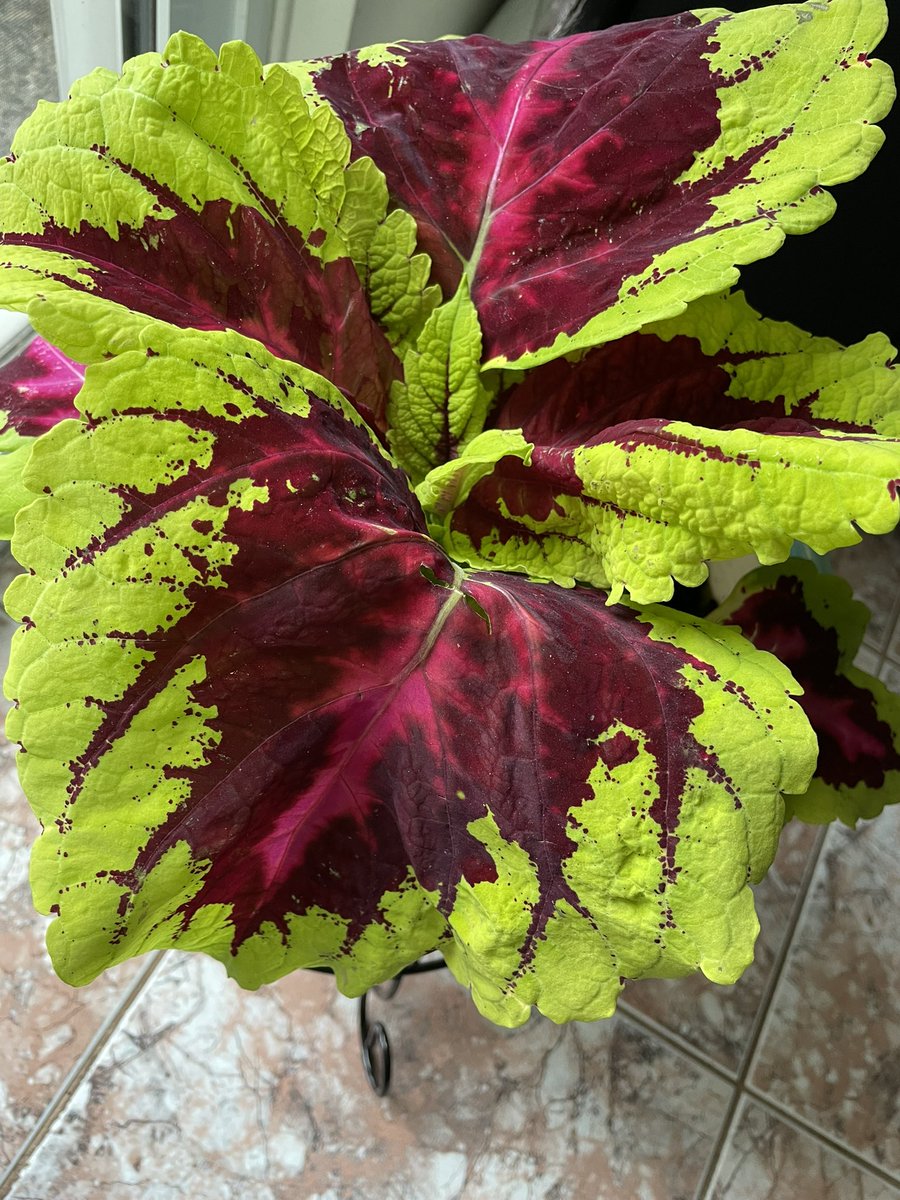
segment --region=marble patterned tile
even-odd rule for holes
[[[443,972],[406,980],[394,1000],[373,1002],[374,1015],[384,1018],[395,1051],[391,1095],[381,1101],[371,1093],[361,1073],[356,1036],[356,1005],[336,995],[329,977],[301,972],[256,993],[241,993],[210,960],[171,954],[10,1192],[11,1200],[92,1200],[99,1195],[114,1200],[140,1195],[143,1200],[296,1200],[689,1200],[700,1181],[730,1095],[730,1086],[622,1019],[561,1028],[539,1019],[517,1032],[495,1028],[478,1015],[465,992]]]
[[[722,1155],[708,1200],[898,1200],[900,1189],[868,1173],[824,1143],[786,1123],[752,1101],[747,1101]]]
[[[872,649],[864,642],[858,652],[854,661],[854,665],[859,669],[877,677],[880,673],[881,662],[881,658],[880,654]]]
[[[38,827],[18,784],[12,747],[0,737],[0,911],[4,912],[0,935],[0,1172],[24,1141],[45,1108],[135,974],[137,964],[127,964],[85,988],[76,990],[62,983],[53,972],[44,945],[45,922],[33,909],[28,881],[28,859]]]
[[[677,980],[645,980],[628,984],[623,995],[625,1005],[642,1013],[688,1041],[727,1070],[737,1072],[765,994],[773,964],[782,946],[794,908],[800,899],[799,888],[817,840],[817,829],[792,821],[784,830],[775,862],[764,880],[755,890],[761,929],[755,948],[755,960],[734,986],[715,985],[699,975]]]
[[[850,582],[853,587],[855,596],[866,604],[872,614],[865,640],[876,652],[884,651],[892,635],[896,639],[894,618],[897,599],[900,594],[900,532],[879,537],[864,537],[860,544],[833,552],[829,557],[834,570]]]
[[[873,821],[862,823],[855,832],[840,826],[830,829],[798,929],[770,1010],[751,1077],[753,1086],[876,1164],[900,1174],[900,929],[896,917],[900,901],[900,873],[896,849],[900,835],[900,806],[894,806]]]
[[[896,693],[900,693],[900,665],[888,658],[883,664],[878,674],[881,679],[890,690]]]

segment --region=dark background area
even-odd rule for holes
[[[790,321],[815,334],[826,335],[851,344],[877,329],[888,334],[896,347],[900,338],[896,281],[898,198],[900,194],[900,106],[880,125],[888,137],[885,145],[862,177],[831,189],[837,202],[837,212],[830,222],[808,235],[788,238],[782,248],[772,257],[741,268],[741,283],[752,305],[769,317]],[[604,28],[615,24],[677,14],[691,6],[689,0],[587,0],[565,31],[571,33]],[[900,1],[888,0],[895,8],[888,34],[873,56],[885,60],[900,72]],[[721,0],[721,7],[738,12],[767,6],[752,0]]]

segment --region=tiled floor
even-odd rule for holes
[[[613,1021],[560,1028],[538,1019],[521,1031],[501,1031],[480,1018],[460,988],[443,973],[406,980],[394,1000],[372,1000],[373,1014],[385,1020],[395,1049],[394,1082],[390,1097],[379,1101],[367,1088],[358,1059],[355,1004],[335,995],[329,978],[302,972],[258,993],[241,993],[210,960],[174,954],[139,960],[76,992],[55,979],[43,949],[43,921],[33,914],[27,887],[27,857],[35,826],[15,780],[11,750],[0,753],[0,1055],[0,1197],[24,1200],[443,1200],[897,1200],[900,1196],[900,958],[897,941],[899,808],[857,830],[790,827],[774,870],[757,892],[763,928],[756,962],[736,987],[721,989],[697,979],[631,985]],[[900,540],[883,539],[834,557],[877,611],[863,656],[867,665],[900,682]]]

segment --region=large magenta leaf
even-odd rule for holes
[[[786,558],[795,539],[822,552],[860,540],[855,525],[869,532],[885,532],[896,524],[900,453],[898,411],[900,380],[887,339],[876,334],[850,349],[782,323],[760,319],[739,293],[696,300],[682,315],[586,353],[578,361],[558,360],[534,368],[501,395],[489,432],[511,437],[514,429],[530,454],[504,455],[475,485],[443,508],[434,526],[447,550],[459,560],[523,571],[566,584],[582,580],[647,603],[670,598],[674,579],[692,586],[706,578],[705,560],[735,557],[752,551],[769,563]],[[466,453],[442,473],[467,469]],[[454,492],[442,478],[441,499]]]
[[[734,978],[750,958],[756,929],[748,880],[760,878],[774,851],[783,811],[778,789],[802,789],[812,767],[811,732],[788,694],[788,673],[733,632],[660,611],[608,608],[593,590],[568,591],[491,573],[466,575],[429,538],[408,486],[332,388],[235,334],[195,334],[145,321],[135,348],[89,367],[82,397],[88,423],[64,422],[37,442],[27,476],[39,497],[19,518],[15,551],[33,572],[15,583],[8,602],[22,623],[7,684],[17,704],[9,729],[23,744],[22,781],[46,829],[35,853],[36,901],[56,916],[49,943],[63,977],[82,982],[113,962],[157,945],[205,949],[250,987],[302,965],[329,964],[346,990],[358,992],[440,942],[484,1011],[504,1023],[519,1023],[534,1003],[559,1020],[611,1012],[623,976],[702,970],[719,981]]]
[[[565,289],[566,308],[560,313],[547,298],[557,301],[561,270],[578,265],[588,245],[597,256],[598,221],[611,228],[625,222],[620,238],[627,243],[632,203],[653,192],[661,193],[692,164],[695,151],[710,144],[718,130],[716,82],[703,59],[712,30],[688,13],[684,15],[546,43],[507,44],[480,37],[431,43],[401,43],[386,57],[358,51],[331,60],[315,78],[315,89],[340,113],[355,145],[384,170],[393,196],[418,219],[420,238],[448,295],[454,293],[465,265],[478,258],[473,295],[495,338],[497,322],[487,315],[504,301],[521,275],[547,257],[543,304],[531,290],[521,322],[541,321],[538,311],[549,307],[572,325],[575,283]],[[655,88],[668,92],[683,119],[676,138],[665,137]],[[634,264],[643,267],[652,248],[640,244],[633,249]],[[619,281],[610,274],[608,303],[614,300]],[[588,264],[582,270],[582,281],[591,277]]]
[[[560,40],[512,46],[482,38],[371,48],[311,66],[315,90],[338,110],[358,153],[370,155],[385,174],[393,198],[417,218],[422,243],[448,296],[465,273],[482,324],[487,358],[533,364],[577,346],[595,345],[682,310],[686,301],[735,282],[735,266],[775,251],[787,232],[805,232],[829,217],[833,203],[821,187],[857,175],[881,143],[873,122],[885,114],[892,96],[888,71],[865,57],[884,31],[883,5],[837,1],[784,6],[733,16],[716,9],[653,20]]]
[[[837,576],[820,573],[812,563],[794,559],[780,567],[762,567],[746,576],[709,619],[735,625],[759,648],[776,655],[790,670],[804,690],[800,702],[820,743],[817,766],[809,791],[788,801],[788,815],[816,823],[839,819],[850,825],[880,813],[885,804],[900,800],[900,699],[874,678],[853,665],[869,619],[863,604],[853,600],[850,586]]]
[[[2,300],[25,306],[36,294],[46,303],[71,290],[86,298],[84,341],[99,304],[111,305],[200,330],[235,329],[265,345],[272,353],[327,375],[376,427],[382,427],[388,391],[401,368],[374,315],[359,275],[375,268],[369,252],[380,228],[380,256],[389,251],[396,228],[384,229],[386,190],[371,162],[348,164],[349,145],[337,119],[324,108],[311,115],[295,81],[282,71],[272,71],[264,82],[259,61],[249,47],[233,42],[218,57],[198,39],[182,34],[171,39],[164,58],[146,54],[126,64],[121,77],[99,71],[74,85],[72,97],[58,105],[42,105],[17,133],[11,158],[0,166]],[[389,319],[396,294],[381,295],[381,306]]]

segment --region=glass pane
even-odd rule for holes
[[[49,0],[0,0],[0,79],[6,82],[0,92],[0,154],[7,155],[15,130],[34,109],[39,99],[59,99]]]
[[[274,5],[274,0],[202,0],[170,0],[170,27],[172,31],[183,30],[194,33],[216,49],[224,42],[238,38],[249,42],[263,61],[267,61],[269,56],[269,43]]]

